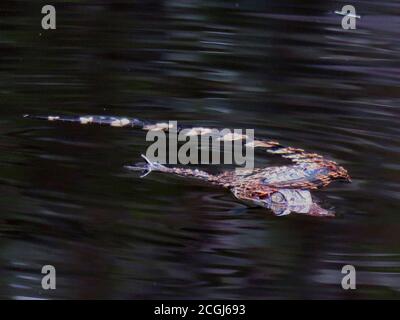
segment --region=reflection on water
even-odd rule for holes
[[[40,28],[40,5],[15,0],[2,1],[0,79],[1,87],[0,152],[0,298],[387,298],[400,297],[400,229],[399,224],[400,150],[399,71],[399,5],[395,2],[353,1],[360,18],[356,30],[342,30],[339,16],[332,13],[347,3],[315,1],[300,5],[294,1],[140,1],[109,4],[104,1],[52,1],[57,10],[57,31],[45,31]],[[182,178],[152,174],[143,179],[123,169],[123,164],[138,161],[146,146],[143,133],[124,129],[84,127],[27,121],[21,118],[23,113],[111,114],[154,119],[176,120],[199,125],[255,129],[257,137],[278,139],[284,143],[321,153],[345,166],[353,177],[352,185],[336,184],[317,195],[339,213],[339,218],[326,220],[298,217],[276,218],[265,210],[248,208],[220,189]],[[357,290],[351,292],[340,289],[341,267],[351,263],[357,268]],[[57,290],[50,292],[41,289],[41,266],[52,264],[57,268]]]

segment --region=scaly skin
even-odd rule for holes
[[[316,153],[308,153],[301,149],[281,146],[277,141],[255,140],[246,145],[259,149],[264,149],[269,153],[279,155],[292,161],[293,165],[261,168],[251,170],[245,169],[226,171],[218,175],[214,175],[195,169],[167,167],[149,160],[143,156],[148,163],[143,166],[127,166],[128,169],[136,170],[157,171],[194,178],[227,188],[233,193],[236,198],[244,202],[270,209],[277,215],[286,215],[292,212],[316,216],[333,216],[333,213],[322,208],[312,200],[310,191],[325,187],[336,179],[350,182],[350,178],[346,170],[332,161],[326,159]],[[151,131],[167,131],[171,128],[167,122],[148,123],[138,119],[103,116],[87,116],[79,117],[57,116],[33,116],[27,115],[23,117],[45,120],[78,123],[84,125],[96,124],[117,127],[131,127]],[[188,135],[200,135],[212,133],[212,128],[195,127],[190,130]],[[238,139],[245,139],[245,136],[228,135],[218,138],[230,141]],[[177,128],[178,133],[183,128]]]

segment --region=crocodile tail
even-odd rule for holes
[[[99,125],[115,127],[127,127],[146,130],[147,131],[168,131],[174,128],[174,123],[170,122],[153,122],[145,121],[135,118],[122,117],[94,115],[78,116],[58,116],[52,115],[48,116],[36,115],[30,115],[28,114],[23,116],[25,118],[50,121],[55,122],[59,122],[76,123],[82,125]],[[178,132],[184,128],[180,126],[174,129]]]
[[[91,115],[83,116],[58,116],[52,115],[48,116],[34,115],[24,115],[24,118],[52,121],[73,123],[77,123],[83,125],[90,125],[90,124],[111,126],[116,127],[131,127],[144,128],[146,125],[144,121],[134,118],[117,117],[109,116],[95,116]]]

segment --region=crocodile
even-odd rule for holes
[[[352,182],[346,169],[335,162],[315,153],[309,153],[302,149],[284,146],[276,141],[264,139],[254,139],[249,145],[255,149],[261,149],[271,154],[275,154],[291,161],[291,165],[274,166],[251,169],[228,170],[218,174],[213,174],[197,169],[166,166],[160,163],[149,160],[146,156],[142,155],[146,162],[142,164],[124,166],[128,169],[136,171],[140,170],[145,172],[144,176],[153,171],[194,178],[225,188],[231,191],[235,198],[250,205],[268,209],[278,216],[283,216],[294,213],[313,216],[326,217],[336,216],[333,210],[324,209],[318,204],[316,199],[311,195],[311,191],[323,188],[336,180],[347,182]],[[165,122],[148,122],[134,118],[103,116],[49,116],[25,115],[24,117],[34,119],[75,123],[86,125],[103,125],[115,127],[128,127],[142,129],[148,131],[167,131],[171,129],[170,124]],[[212,128],[194,127],[189,130],[188,135],[201,135],[212,132]],[[219,137],[223,140],[229,140],[242,139],[242,137],[228,136]],[[175,129],[179,132],[184,128],[180,126]]]

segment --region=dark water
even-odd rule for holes
[[[361,16],[356,30],[342,30],[340,17],[332,12],[349,3],[337,1],[307,1],[308,5],[293,1],[120,1],[109,4],[105,1],[50,1],[57,8],[57,30],[47,31],[41,29],[41,1],[2,1],[0,5],[0,147],[0,298],[255,298],[400,298],[400,141],[400,60],[400,4],[396,1],[351,1]],[[322,219],[294,216],[279,218],[262,209],[249,209],[223,190],[185,179],[154,174],[142,179],[122,168],[125,164],[137,161],[146,148],[144,133],[125,129],[86,127],[31,121],[21,118],[23,113],[44,114],[100,114],[171,120],[210,126],[255,129],[257,137],[277,139],[286,144],[321,153],[345,166],[353,177],[353,184],[336,184],[317,194],[327,207],[333,206],[338,214],[336,219]],[[357,290],[344,291],[341,287],[341,267],[346,264],[355,265],[357,272]],[[48,264],[57,268],[57,290],[41,290],[41,267]]]

